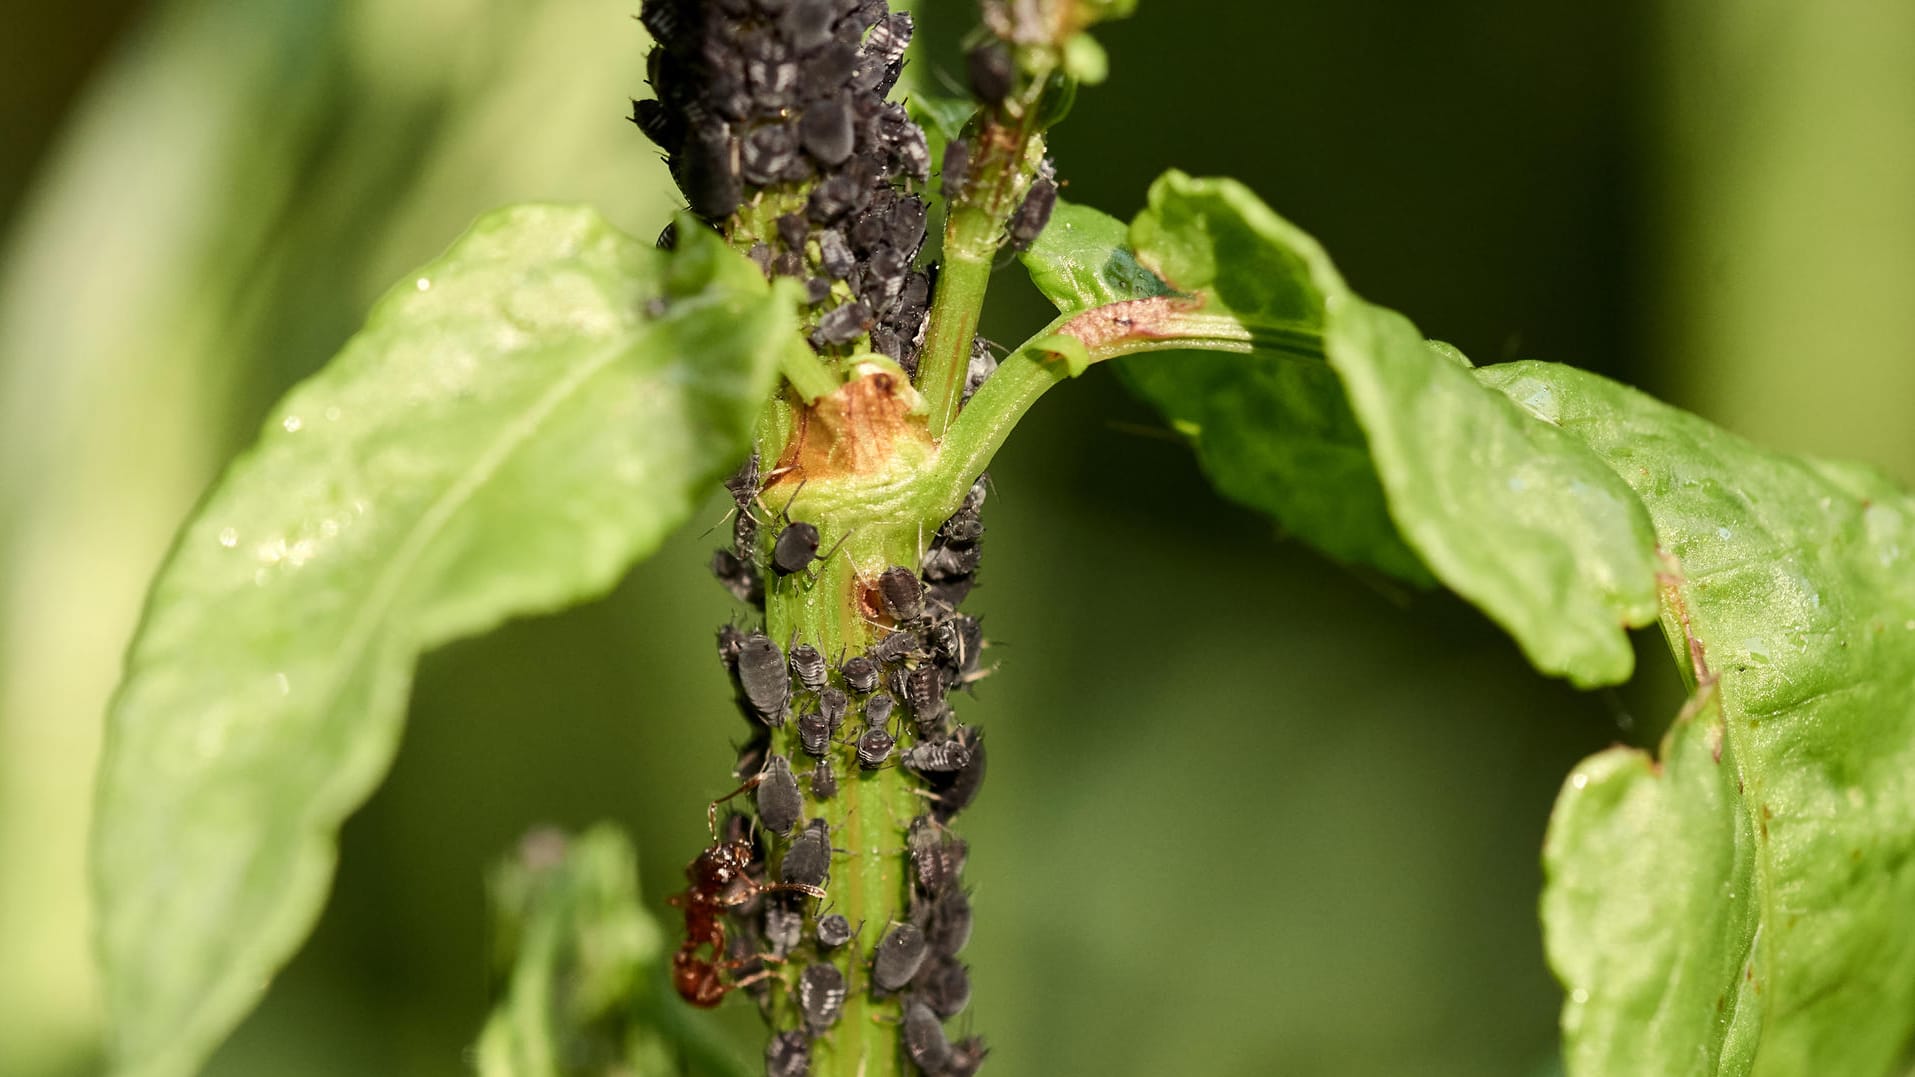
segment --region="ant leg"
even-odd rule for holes
[[[715,843],[717,839],[716,820],[717,808],[722,804],[744,793],[756,788],[763,780],[762,770],[736,789],[713,801],[708,806],[708,828]]]

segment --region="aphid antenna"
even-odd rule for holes
[[[740,510],[737,506],[735,506],[723,514],[720,519],[699,534],[701,539],[719,528],[732,519]]]

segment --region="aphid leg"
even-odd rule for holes
[[[829,550],[815,558],[814,565],[828,560],[836,554],[844,545],[854,532],[847,530]],[[815,585],[818,571],[815,567],[807,567],[804,573],[806,575],[808,584]]]

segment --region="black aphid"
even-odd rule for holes
[[[822,887],[829,876],[830,853],[828,828],[823,819],[815,819],[792,842],[785,854],[779,868],[781,881],[789,884]]]
[[[810,1071],[810,1058],[809,1037],[803,1031],[788,1031],[777,1034],[767,1045],[765,1051],[766,1077],[805,1077]]]
[[[962,644],[961,637],[956,625],[952,623],[955,618],[947,618],[932,625],[926,635],[931,660],[941,668],[953,674],[959,669]],[[955,676],[950,676],[946,681],[955,681]]]
[[[871,649],[870,655],[873,660],[881,664],[890,664],[911,656],[923,656],[921,640],[914,633],[897,631],[889,634]]]
[[[840,13],[840,7],[837,0],[793,0],[779,19],[779,26],[787,42],[798,51],[807,52],[830,41],[834,25]]]
[[[818,693],[819,708],[830,732],[834,734],[843,723],[849,709],[849,699],[844,691],[834,686],[827,686]]]
[[[799,133],[787,124],[769,124],[757,128],[744,137],[740,145],[739,171],[745,181],[756,186],[766,186],[777,182],[791,165],[799,150]]]
[[[763,930],[765,943],[773,956],[783,958],[802,942],[803,929],[803,912],[792,901],[778,899],[790,898],[798,895],[774,894],[766,903],[763,916]]]
[[[926,1004],[913,1000],[905,1005],[903,1019],[903,1037],[907,1051],[915,1064],[927,1075],[941,1075],[945,1073],[952,1057],[953,1048],[943,1031],[938,1017]]]
[[[988,342],[982,336],[975,340],[967,365],[966,381],[962,397],[962,402],[967,402],[983,385],[999,366],[998,361]]]
[[[846,685],[855,692],[868,693],[876,687],[878,678],[878,664],[870,658],[863,655],[857,655],[846,661],[841,670]]]
[[[843,173],[825,178],[813,188],[807,202],[807,216],[816,224],[828,224],[861,207],[868,196],[867,188],[848,175]]]
[[[834,913],[820,917],[817,922],[816,935],[819,945],[827,950],[841,947],[851,939],[853,932],[848,920],[844,915]]]
[[[1013,216],[1008,228],[1010,248],[1020,251],[1028,248],[1048,222],[1057,199],[1057,187],[1049,172],[1049,165],[1047,160],[1031,185],[1023,202]]]
[[[1012,90],[1015,71],[1010,53],[1000,42],[988,41],[975,47],[967,53],[966,64],[971,92],[976,100],[985,105],[994,107],[1002,104]]]
[[[771,245],[759,241],[746,251],[746,255],[768,278],[772,272],[771,266],[773,255]]]
[[[952,1054],[944,1069],[944,1077],[971,1077],[978,1072],[989,1051],[981,1036],[972,1035],[953,1045]]]
[[[806,753],[815,757],[821,757],[825,755],[831,741],[831,728],[822,713],[815,711],[808,711],[799,715],[796,725],[801,747]]]
[[[920,183],[926,182],[929,178],[930,160],[928,144],[921,128],[907,120],[893,143],[899,167],[904,174]]]
[[[856,750],[860,765],[866,769],[874,769],[880,766],[889,758],[895,745],[895,739],[881,726],[870,726],[858,737]]]
[[[838,790],[838,781],[829,757],[819,759],[811,774],[810,781],[813,797],[819,800],[827,800],[835,796]]]
[[[947,823],[974,800],[984,778],[986,767],[986,755],[982,729],[972,729],[969,738],[971,759],[962,769],[948,776],[938,775],[928,781],[934,795],[931,810],[931,815],[941,823]]]
[[[870,698],[865,705],[864,720],[868,727],[885,727],[895,708],[895,698],[889,694],[879,693]]]
[[[852,85],[881,97],[888,92],[900,73],[902,60],[912,35],[913,22],[908,14],[898,12],[886,16],[872,28],[865,40],[862,59]]]
[[[803,253],[809,229],[809,223],[802,214],[792,213],[779,216],[774,225],[781,242],[788,250]]]
[[[847,42],[840,41],[831,43],[807,57],[801,73],[800,94],[809,99],[825,97],[838,88],[849,83],[856,70],[859,58],[855,47]]]
[[[840,280],[848,278],[856,267],[856,259],[841,232],[835,229],[826,229],[820,233],[820,266],[829,277]]]
[[[959,638],[958,661],[961,682],[968,682],[976,679],[984,646],[983,630],[979,619],[965,615],[958,615],[949,622],[955,629]]]
[[[811,644],[798,644],[791,649],[789,660],[792,672],[806,689],[816,693],[824,688],[828,679],[828,667],[822,655]]]
[[[762,633],[755,632],[747,636],[737,655],[737,671],[740,685],[752,710],[766,724],[775,726],[783,723],[789,700],[790,685],[783,653],[776,643]]]
[[[954,203],[960,200],[968,177],[969,163],[969,144],[964,139],[956,138],[948,142],[941,165],[940,192],[947,202]]]
[[[972,926],[972,911],[967,891],[953,885],[939,897],[923,906],[922,924],[931,948],[938,954],[952,956],[962,951],[970,938]]]
[[[851,99],[847,92],[834,97],[815,101],[808,105],[800,122],[799,135],[805,150],[822,165],[833,168],[849,158],[854,146],[854,132]]]
[[[884,991],[896,991],[905,986],[919,970],[929,951],[924,933],[916,925],[907,922],[896,925],[885,935],[876,948],[872,963],[872,982]]]
[[[937,713],[943,701],[944,687],[942,673],[936,665],[923,665],[909,670],[905,678],[905,698],[922,721],[927,713]]]
[[[826,963],[819,963],[808,966],[800,976],[798,990],[798,1001],[806,1025],[813,1036],[821,1035],[838,1022],[846,1000],[847,992],[844,976],[836,966]]]
[[[726,589],[737,601],[755,606],[762,606],[764,599],[763,582],[756,569],[731,551],[721,549],[714,551],[710,567],[713,574]]]
[[[927,601],[944,610],[954,610],[963,602],[976,585],[974,576],[967,574],[952,579],[938,580],[929,583],[927,587]]]
[[[982,537],[984,530],[978,511],[974,509],[960,509],[940,527],[939,537],[946,545],[967,546],[975,543]]]
[[[846,344],[867,333],[874,320],[870,308],[863,302],[854,300],[831,310],[820,319],[810,338],[814,346],[825,347]]]
[[[747,638],[745,633],[732,624],[726,624],[719,629],[717,635],[717,647],[721,663],[729,670],[735,669],[739,655]]]
[[[921,816],[911,822],[906,845],[913,865],[914,881],[919,892],[934,898],[956,888],[968,855],[968,843],[925,817]]]
[[[693,128],[672,159],[673,174],[694,212],[708,221],[723,221],[743,202],[743,190],[740,177],[733,160],[732,140],[727,126],[720,122],[717,126]]]
[[[909,683],[911,667],[902,664],[889,668],[886,678],[886,685],[893,696],[908,703],[910,699]]]
[[[742,780],[758,774],[763,770],[769,753],[770,739],[769,732],[762,729],[740,749],[733,772],[734,776]]]
[[[961,511],[976,513],[984,504],[989,491],[990,479],[989,473],[985,472],[979,475],[974,481],[961,505]]]
[[[920,774],[957,772],[970,763],[971,752],[968,746],[956,740],[940,742],[920,742],[902,753],[900,759],[905,767]]]
[[[878,582],[881,599],[887,613],[898,623],[913,621],[922,616],[924,607],[924,588],[917,575],[906,566],[892,566],[881,574]]]
[[[773,753],[768,758],[755,791],[755,799],[760,821],[768,831],[782,835],[789,833],[799,820],[803,810],[803,799],[786,757]]]
[[[771,561],[773,571],[782,577],[804,570],[816,556],[820,542],[820,535],[816,526],[807,522],[792,522],[781,530],[774,543]]]
[[[971,992],[968,970],[961,962],[949,957],[936,957],[926,962],[912,983],[914,997],[922,1001],[941,1019],[950,1019],[963,1010],[970,1000]]]

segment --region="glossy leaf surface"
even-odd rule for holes
[[[332,875],[337,827],[383,778],[397,745],[414,661],[421,651],[523,614],[553,610],[603,592],[685,518],[705,486],[742,456],[753,416],[775,381],[776,343],[795,329],[790,297],[770,290],[753,266],[695,227],[671,256],[615,232],[590,210],[525,206],[486,216],[448,252],[388,295],[336,360],[277,404],[256,444],[231,467],[185,526],[155,584],[109,717],[92,854],[114,1059],[123,1074],[191,1073],[249,1009],[316,920]]]
[[[1547,844],[1545,918],[1549,954],[1571,994],[1564,1014],[1569,1056],[1575,1073],[1684,1072],[1706,1056],[1725,1074],[1884,1073],[1915,1027],[1915,554],[1915,499],[1875,472],[1767,451],[1635,391],[1571,368],[1520,362],[1483,370],[1482,380],[1601,454],[1643,499],[1680,584],[1665,626],[1684,647],[1683,613],[1720,698],[1720,717],[1674,729],[1658,767],[1637,753],[1607,752],[1577,770],[1563,790]]]

